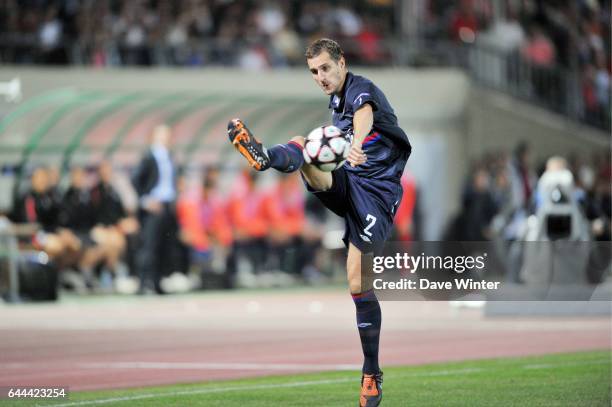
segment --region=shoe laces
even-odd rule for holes
[[[366,388],[367,390],[371,390],[374,385],[375,387],[376,382],[374,377],[372,376],[364,376],[364,378],[362,386]]]
[[[382,376],[381,374],[371,375],[364,374],[362,380],[362,388],[366,393],[370,393],[374,390],[378,393],[378,389],[377,384],[381,385],[382,381]]]

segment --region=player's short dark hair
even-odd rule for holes
[[[344,55],[343,51],[340,46],[337,42],[331,39],[326,38],[322,38],[315,41],[309,45],[306,49],[305,55],[307,59],[310,59],[316,57],[322,53],[322,52],[327,51],[332,59],[337,63]]]

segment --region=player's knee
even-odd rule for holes
[[[348,270],[347,276],[348,284],[351,294],[357,294],[362,292],[361,275],[361,270],[356,268],[353,264],[353,266],[349,265]]]
[[[64,246],[59,238],[53,236],[49,236],[43,248],[46,253],[52,258],[59,256],[64,250]]]
[[[347,269],[347,278],[350,291],[353,294],[357,294],[362,291],[361,282],[361,252],[354,246],[350,243],[349,249],[349,253],[347,257],[347,261],[346,265]]]
[[[306,181],[310,187],[317,191],[326,191],[332,188],[332,182],[333,178],[330,172],[324,172],[320,170],[313,165],[304,164],[301,169],[302,174],[303,174]]]
[[[362,292],[361,287],[361,282],[360,278],[353,279],[349,278],[348,282],[349,288],[351,294],[358,294]]]
[[[304,147],[305,143],[305,138],[302,136],[294,136],[290,141],[298,144],[303,147]]]

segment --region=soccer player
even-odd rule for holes
[[[357,323],[364,357],[360,406],[378,406],[382,397],[382,372],[379,367],[378,356],[381,321],[381,310],[377,299],[371,287],[361,287],[361,255],[378,251],[391,232],[394,216],[402,195],[400,179],[411,151],[411,146],[407,136],[399,126],[393,110],[382,91],[369,80],[348,71],[342,49],[337,42],[329,39],[319,39],[308,46],[305,54],[310,72],[317,85],[330,97],[329,107],[332,113],[333,124],[352,138],[350,152],[344,166],[332,172],[324,172],[312,165],[305,164],[302,151],[305,141],[304,137],[295,137],[286,144],[277,145],[267,149],[255,138],[240,119],[233,119],[228,125],[228,135],[235,148],[246,158],[255,170],[262,171],[271,168],[284,172],[300,170],[308,191],[313,193],[332,211],[345,219],[344,242],[348,249],[346,268],[349,286],[356,307]]]

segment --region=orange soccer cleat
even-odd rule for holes
[[[267,150],[263,146],[252,134],[240,119],[232,119],[228,124],[228,134],[230,141],[234,146],[248,161],[251,166],[258,171],[264,171],[270,167],[270,160],[267,154]]]
[[[382,399],[382,392],[383,372],[378,373],[373,375],[369,374],[365,374],[362,376],[361,387],[360,400],[359,407],[374,407],[379,406]]]

